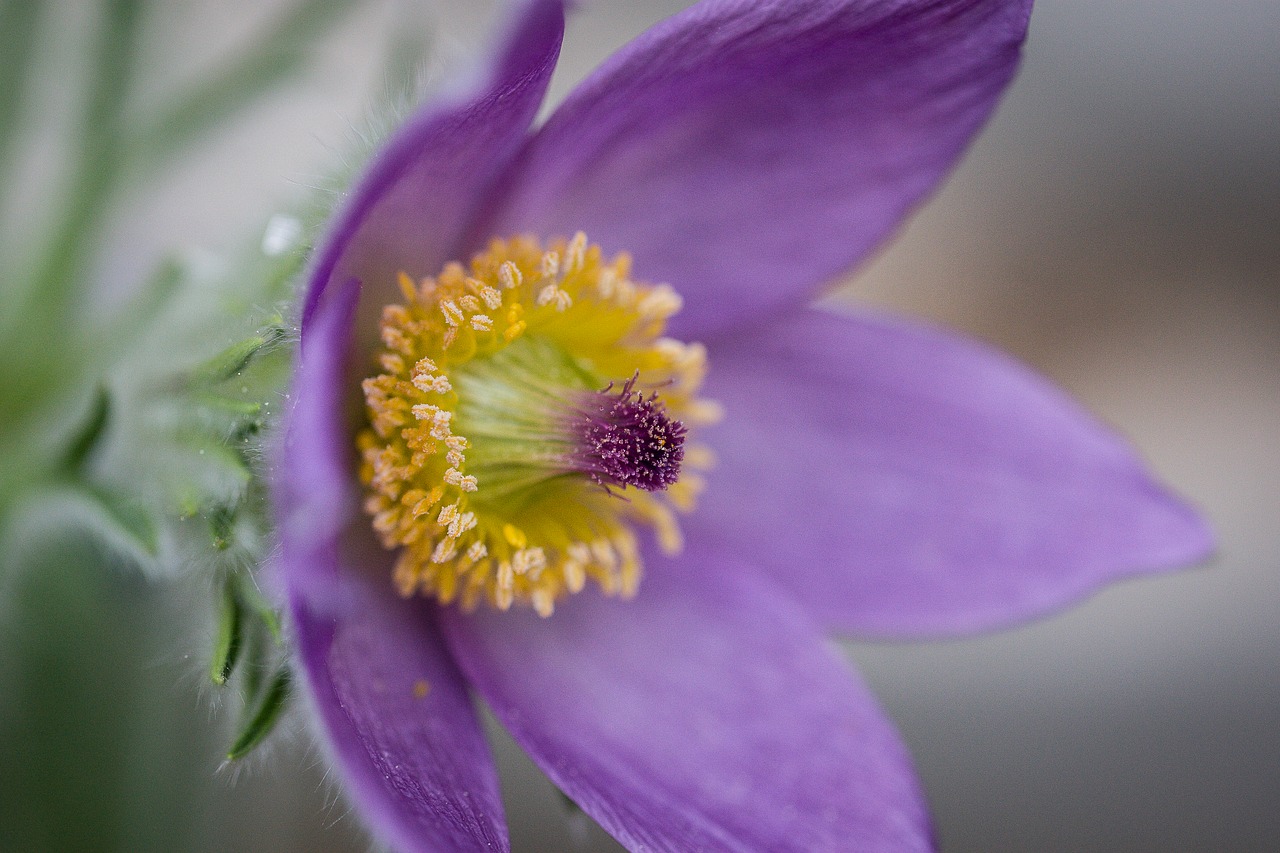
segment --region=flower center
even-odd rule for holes
[[[372,523],[387,548],[400,548],[393,579],[403,596],[421,593],[471,609],[483,600],[503,610],[520,603],[549,616],[557,599],[583,589],[589,578],[609,594],[634,595],[641,571],[635,526],[653,528],[664,551],[677,552],[682,544],[674,510],[690,510],[702,479],[688,470],[709,467],[709,451],[687,441],[690,428],[716,420],[718,407],[696,397],[705,369],[705,349],[661,336],[667,320],[681,305],[672,288],[633,283],[626,255],[608,260],[580,234],[546,247],[531,239],[495,240],[465,268],[457,262],[418,284],[402,273],[399,283],[406,302],[383,309],[380,372],[363,383],[370,425],[358,437]]]

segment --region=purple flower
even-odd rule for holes
[[[630,849],[910,851],[932,847],[930,821],[907,754],[891,724],[826,635],[938,636],[1008,625],[1057,609],[1110,581],[1202,558],[1212,541],[1196,515],[1153,482],[1129,448],[1053,387],[997,353],[938,331],[884,317],[845,317],[804,307],[811,296],[868,254],[943,177],[984,122],[1016,68],[1031,0],[705,0],[637,38],[580,85],[543,126],[530,131],[563,37],[563,3],[526,2],[491,65],[468,85],[414,115],[380,152],[337,216],[312,265],[293,400],[274,476],[282,571],[303,682],[351,796],[378,836],[401,850],[508,850],[495,771],[467,691],[475,690],[553,781]],[[375,343],[381,306],[399,300],[398,273],[417,281],[482,252],[492,238],[564,239],[582,230],[606,252],[630,252],[637,279],[671,283],[685,304],[668,331],[705,344],[710,370],[703,391],[726,411],[721,424],[698,432],[719,458],[697,509],[682,519],[686,547],[674,558],[643,544],[644,579],[630,600],[587,592],[558,599],[548,619],[526,607],[465,609],[395,592],[392,553],[380,547],[360,506],[355,445],[365,420],[351,413]],[[579,478],[596,489],[645,461],[653,488],[675,479],[685,429],[627,385],[585,404],[578,448],[608,444],[609,458]],[[487,314],[475,334],[493,334]]]

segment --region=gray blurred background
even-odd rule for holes
[[[931,798],[945,848],[954,851],[1198,851],[1274,849],[1280,834],[1280,447],[1280,54],[1280,4],[1272,0],[1040,0],[1022,72],[995,120],[947,186],[890,247],[845,285],[836,298],[922,316],[998,344],[1057,380],[1132,439],[1163,478],[1206,510],[1221,535],[1221,555],[1207,567],[1112,588],[1063,615],[1017,630],[960,642],[850,646],[850,652],[906,735]],[[37,704],[0,706],[26,741],[4,747],[0,768],[17,766],[50,737],[72,744],[65,766],[46,761],[7,804],[28,849],[365,850],[370,845],[334,789],[301,723],[241,769],[219,769],[228,724],[201,683],[205,659],[200,637],[173,646],[200,598],[81,568],[73,546],[49,562],[67,568],[57,588],[21,589],[0,638],[12,649],[42,620],[78,620],[85,630],[21,666],[0,655],[0,678],[44,684]],[[104,299],[142,278],[168,246],[219,249],[244,238],[245,224],[314,184],[368,122],[370,98],[390,96],[382,59],[396,32],[430,33],[432,67],[463,59],[483,40],[493,3],[371,2],[325,43],[306,82],[271,99],[166,174],[164,184],[130,202],[113,236],[100,284]],[[271,3],[201,1],[162,5],[148,61],[173,85],[219,61],[271,16]],[[598,828],[565,810],[554,790],[495,728],[515,850],[617,850]],[[595,0],[572,19],[552,100],[617,46],[686,3]],[[95,803],[82,836],[41,823],[49,804]],[[80,6],[67,1],[59,9],[74,28]]]

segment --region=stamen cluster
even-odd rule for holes
[[[548,616],[560,596],[581,590],[589,577],[608,593],[630,595],[638,585],[640,565],[634,523],[652,528],[664,550],[679,550],[681,539],[673,510],[689,510],[702,480],[683,468],[706,466],[706,449],[686,446],[687,428],[715,420],[716,406],[695,397],[705,371],[705,350],[661,336],[666,321],[681,305],[671,288],[634,283],[626,255],[607,260],[582,234],[545,248],[532,239],[496,240],[467,267],[451,263],[438,276],[415,282],[403,273],[398,281],[406,302],[383,309],[380,372],[363,383],[370,425],[358,438],[373,525],[387,548],[400,548],[394,578],[402,595],[421,593],[471,608],[483,600],[502,610],[520,602]]]

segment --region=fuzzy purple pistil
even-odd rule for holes
[[[612,384],[594,396],[594,406],[582,423],[580,452],[584,470],[597,482],[606,486],[632,486],[648,491],[664,490],[678,481],[684,454],[685,424],[670,418],[655,391],[647,397],[634,389],[637,379],[633,377],[615,392]]]

